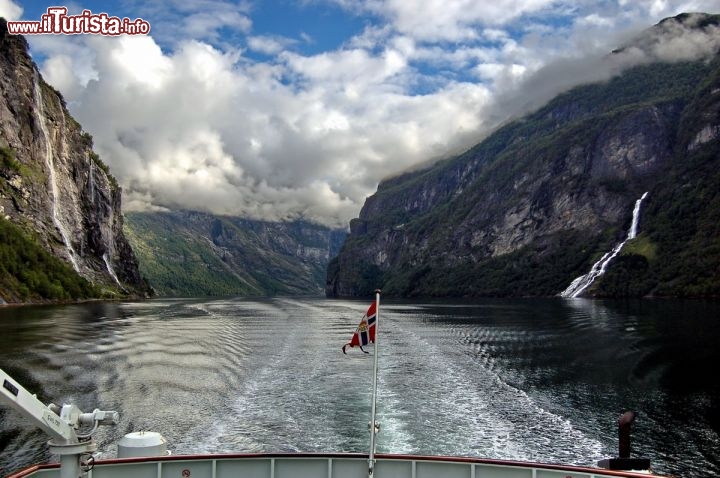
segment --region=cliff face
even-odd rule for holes
[[[720,129],[717,108],[720,85],[717,80],[720,63],[717,57],[698,61],[650,64],[633,68],[606,83],[581,86],[558,97],[534,113],[505,126],[466,153],[423,170],[381,182],[375,195],[368,198],[358,218],[351,222],[351,233],[338,257],[328,267],[327,296],[369,295],[377,286],[393,296],[500,296],[557,295],[576,277],[587,272],[594,261],[623,238],[630,223],[634,203],[646,190],[650,192],[640,228],[648,232],[637,240],[648,247],[635,251],[643,265],[634,277],[643,283],[623,292],[598,286],[588,293],[602,295],[694,295],[651,275],[672,261],[673,240],[670,233],[677,218],[660,220],[665,200],[692,204],[699,218],[717,216],[718,211],[699,195],[697,185],[678,190],[691,177],[702,182],[712,197],[720,158],[717,153]],[[707,286],[700,295],[720,295],[720,261],[700,280]],[[694,253],[706,254],[718,247],[718,235]],[[718,18],[709,16],[707,24],[716,26]],[[686,167],[698,160],[695,170]],[[698,244],[692,236],[683,240]]]
[[[7,34],[6,25],[2,20],[0,27],[0,144],[4,160],[0,163],[0,217],[36,237],[44,248],[70,265],[75,272],[95,285],[106,294],[146,294],[150,290],[140,276],[135,256],[123,234],[123,219],[121,213],[121,190],[100,159],[92,150],[92,139],[70,115],[60,94],[44,82],[36,66],[28,55],[28,47],[24,38]],[[21,297],[4,297],[9,303]]]
[[[186,211],[162,213],[128,213],[125,225],[128,237],[140,259],[142,272],[151,282],[159,295],[174,296],[204,296],[243,295],[266,296],[282,294],[305,295],[323,295],[326,268],[330,258],[336,255],[346,235],[346,231],[336,230],[302,221],[286,222],[268,222]]]

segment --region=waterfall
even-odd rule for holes
[[[649,192],[645,192],[641,197],[641,198],[636,201],[634,206],[631,226],[626,240],[634,239],[637,235],[637,232],[639,220],[639,215],[642,201],[647,197],[648,193]]]
[[[89,187],[90,191],[91,201],[94,206],[95,200],[95,196],[94,175],[94,162],[91,158],[90,160],[89,175]]]
[[[53,222],[60,233],[67,250],[71,262],[75,271],[80,273],[80,271],[75,252],[72,246],[69,233],[60,216],[60,212],[58,204],[58,199],[60,194],[56,178],[54,163],[54,154],[49,131],[47,127],[42,95],[41,90],[39,73],[35,77],[34,92],[40,128],[43,134],[45,142],[45,158],[49,173]]]
[[[102,257],[105,263],[107,269],[109,273],[118,285],[124,290],[124,289],[117,276],[108,258],[108,254],[104,253]]]
[[[572,298],[576,298],[582,293],[600,276],[605,273],[607,267],[611,261],[615,258],[627,241],[635,238],[637,234],[640,210],[642,202],[647,196],[649,192],[645,192],[635,203],[633,213],[631,225],[625,240],[613,248],[612,251],[605,253],[600,260],[595,263],[587,274],[577,277],[565,290],[560,293],[560,297]]]

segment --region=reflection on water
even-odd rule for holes
[[[383,428],[377,444],[380,452],[462,455],[593,465],[596,460],[617,454],[616,420],[625,409],[641,412],[633,432],[635,453],[652,458],[655,471],[693,477],[719,474],[720,387],[709,370],[720,358],[719,304],[692,302],[614,302],[550,299],[546,300],[492,300],[463,303],[382,303],[378,414]],[[102,429],[96,437],[105,455],[113,452],[112,443],[129,431],[152,429],[164,433],[174,453],[266,451],[366,451],[371,377],[371,355],[340,352],[367,306],[364,302],[284,299],[263,300],[159,300],[136,303],[96,303],[57,307],[0,308],[0,366],[45,402],[74,402],[83,409],[116,409],[122,414],[116,429]],[[27,426],[17,414],[0,407],[0,475],[37,461],[47,461],[46,437]]]

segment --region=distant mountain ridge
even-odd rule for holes
[[[92,149],[92,139],[67,111],[63,97],[44,81],[28,53],[28,45],[23,37],[8,34],[6,21],[0,18],[0,303],[67,301],[102,297],[107,298],[146,296],[152,291],[140,275],[136,259],[122,232],[121,191],[107,167]]]
[[[189,211],[168,212],[134,212],[125,214],[125,231],[140,261],[140,268],[160,296],[221,296],[322,295],[324,290],[325,273],[330,257],[336,256],[347,233],[343,230],[335,230],[304,221],[274,222],[254,220]]]
[[[641,217],[639,237],[629,242],[607,272],[586,293],[598,296],[657,296],[720,297],[720,112],[720,63],[715,42],[710,56],[689,61],[657,62],[635,66],[606,82],[580,86],[558,96],[537,111],[504,126],[467,152],[429,167],[381,182],[376,193],[367,199],[338,257],[330,262],[325,293],[329,296],[364,296],[381,286],[385,294],[400,296],[553,296],[566,288],[574,278],[589,271],[591,265],[626,234],[635,201],[649,190]],[[661,33],[697,29],[717,40],[720,15],[685,14],[661,22],[628,48],[658,48]]]

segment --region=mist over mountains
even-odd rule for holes
[[[90,35],[30,37],[32,51],[46,80],[64,94],[72,114],[94,138],[94,146],[123,187],[125,211],[196,210],[268,221],[305,219],[332,227],[345,227],[380,181],[424,164],[464,152],[503,123],[527,114],[577,84],[608,79],[629,67],[653,61],[666,54],[696,56],[717,38],[711,30],[680,25],[677,32],[659,32],[654,40],[609,56],[610,51],[629,45],[634,34],[658,20],[682,10],[678,1],[596,2],[501,0],[491,4],[458,0],[425,4],[422,10],[396,1],[292,2],[280,8],[277,2],[235,2],[228,1],[151,4],[120,2],[112,5],[92,0],[87,6],[109,9],[111,15],[146,18],[153,26],[149,36],[106,38]],[[24,19],[39,19],[43,3],[8,0],[0,8],[16,2]],[[696,0],[693,9],[716,8],[710,0]],[[274,35],[267,30],[284,25],[294,33]],[[281,20],[268,24],[266,14]],[[324,26],[329,17],[338,24]]]
[[[537,111],[507,124],[466,152],[428,168],[385,180],[366,202],[358,218],[351,222],[351,232],[340,254],[328,267],[328,296],[365,296],[381,283],[385,294],[404,296],[556,296],[626,235],[635,201],[648,191],[637,238],[629,242],[619,257],[587,294],[599,296],[718,296],[720,292],[720,266],[718,224],[720,105],[720,62],[718,58],[718,16],[692,14],[665,20],[610,56],[653,56],[604,82],[582,85],[558,96]]]

